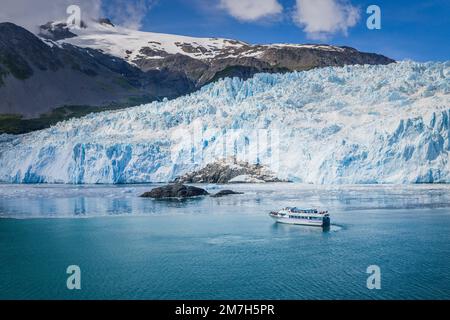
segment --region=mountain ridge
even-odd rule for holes
[[[75,35],[58,41],[62,43],[68,43],[81,47],[87,47],[97,49],[127,61],[144,71],[166,69],[179,72],[184,72],[188,78],[192,79],[198,87],[210,82],[217,74],[230,67],[254,68],[256,72],[250,72],[248,78],[259,72],[300,71],[319,67],[334,66],[341,66],[351,64],[387,64],[395,61],[379,54],[361,52],[348,46],[337,46],[322,44],[273,44],[255,45],[238,40],[222,38],[200,38],[150,32],[136,31],[113,25],[107,18],[108,23],[98,23],[88,24],[82,29],[71,29],[63,23],[54,23],[55,28],[46,28],[47,32],[61,32],[61,30],[71,30]]]

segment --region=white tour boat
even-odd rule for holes
[[[280,223],[300,225],[326,227],[330,226],[330,217],[328,211],[320,211],[316,209],[301,209],[294,207],[288,207],[276,212],[271,212],[270,215],[276,222]]]

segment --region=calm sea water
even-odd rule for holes
[[[152,186],[102,186],[0,185],[0,299],[387,299],[450,299],[450,186],[310,186],[291,184],[269,184],[264,185],[232,185],[233,189],[246,194],[219,198],[207,198],[182,201],[158,201],[136,197]],[[286,206],[307,206],[330,210],[333,224],[329,231],[318,228],[275,224],[268,216],[268,212]],[[66,267],[77,264],[81,269],[81,291],[71,291],[66,288]],[[378,265],[381,269],[381,290],[369,290],[366,286],[368,265]],[[206,188],[213,193],[223,187],[210,185]]]

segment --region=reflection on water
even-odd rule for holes
[[[246,194],[219,198],[206,197],[181,200],[156,200],[139,198],[140,194],[155,187],[151,185],[104,186],[29,185],[0,185],[0,217],[26,218],[31,217],[84,217],[95,216],[136,215],[198,213],[206,214],[217,213],[224,213],[228,210],[238,210],[243,213],[260,212],[265,212],[287,206],[299,206],[324,208],[328,210],[353,210],[388,209],[440,208],[450,206],[450,187],[445,185],[389,186],[318,186],[291,184],[267,184],[265,185],[232,185],[233,189]],[[222,187],[210,185],[205,187],[212,193],[216,192]]]
[[[289,233],[291,232],[299,234],[306,233],[304,234],[311,233],[323,233],[334,232],[342,230],[342,226],[337,225],[333,224],[327,226],[321,227],[314,226],[298,225],[286,224],[274,222],[271,227],[274,234],[281,233],[279,234],[285,233]]]

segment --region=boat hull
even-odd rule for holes
[[[271,215],[272,219],[273,219],[278,223],[296,225],[311,226],[322,227],[326,227],[330,225],[330,220],[328,217],[324,217],[322,220],[318,220],[314,221],[315,220],[301,219],[294,219],[287,217],[282,217]]]

